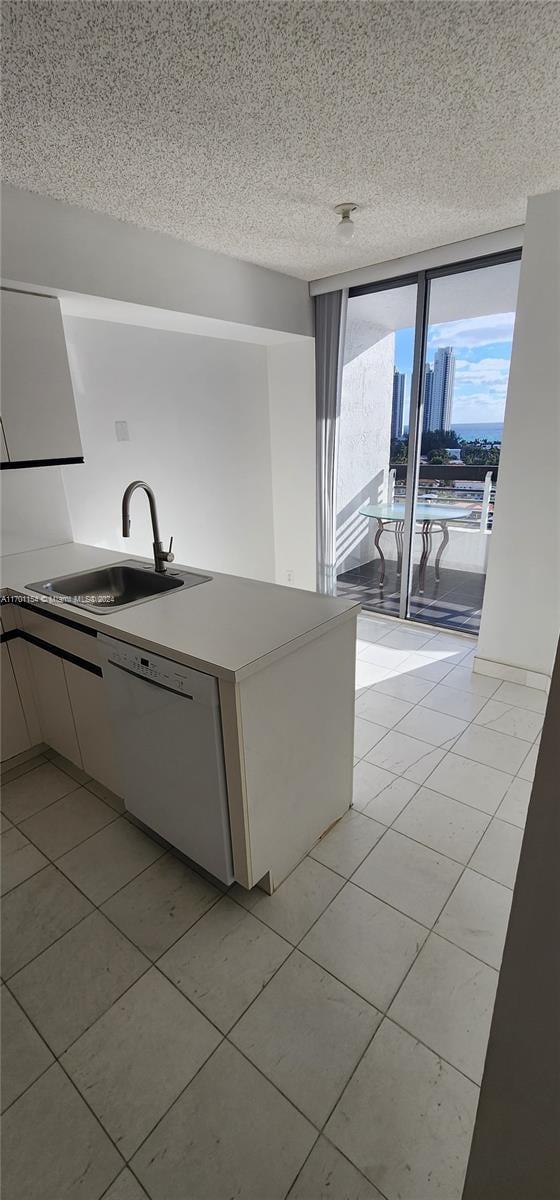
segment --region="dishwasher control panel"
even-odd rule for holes
[[[182,665],[103,635],[98,640],[104,645],[107,663],[147,681],[162,686],[199,702],[219,705],[217,678],[202,672]]]
[[[146,678],[181,691],[188,691],[184,677],[174,669],[174,664],[169,663],[165,670],[160,664],[161,660],[152,658],[139,652],[124,652],[110,650],[109,661],[126,669],[141,677]]]

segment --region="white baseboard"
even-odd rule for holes
[[[550,676],[544,673],[533,671],[477,656],[475,656],[473,664],[473,671],[479,674],[493,677],[548,692],[550,687]]]

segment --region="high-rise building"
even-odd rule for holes
[[[397,439],[402,437],[403,429],[404,403],[404,392],[406,376],[404,372],[399,372],[395,366],[394,371],[392,401],[391,434],[391,439]]]
[[[429,363],[425,363],[424,390],[423,428],[423,432],[430,431],[433,427],[431,423],[433,414],[433,387],[434,373],[433,368]]]
[[[432,409],[429,430],[443,430],[447,432],[451,427],[451,421],[455,364],[455,355],[453,347],[443,347],[436,350],[433,372],[432,399]]]

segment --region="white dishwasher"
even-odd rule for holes
[[[104,656],[103,675],[106,682],[126,809],[196,863],[224,883],[234,882],[218,688],[217,679],[104,635],[98,635]]]

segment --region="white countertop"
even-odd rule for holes
[[[150,561],[139,556],[77,543],[67,543],[58,546],[2,557],[2,587],[8,591],[27,595],[48,611],[59,611],[77,624],[93,628],[174,660],[229,680],[241,679],[326,631],[328,626],[349,619],[360,607],[352,601],[327,597],[311,592],[214,572],[210,569],[173,564],[173,570],[191,570],[212,575],[211,581],[191,588],[182,588],[107,615],[93,613],[43,597],[27,588],[28,583],[75,573],[122,560]]]

